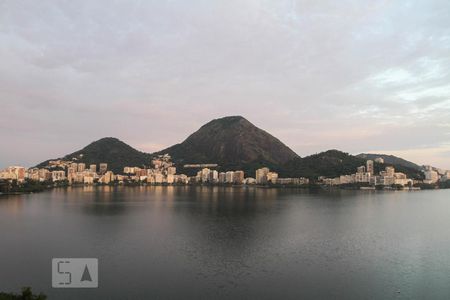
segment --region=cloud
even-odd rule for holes
[[[244,115],[253,123],[278,137],[302,156],[335,147],[353,153],[382,149],[389,151],[421,149],[420,161],[435,160],[438,152],[424,149],[446,149],[449,142],[450,98],[450,21],[447,13],[450,9],[448,1],[412,1],[404,2],[382,1],[271,1],[261,0],[239,1],[70,1],[58,2],[44,1],[1,1],[0,6],[0,102],[2,109],[0,140],[12,142],[26,151],[15,151],[13,146],[1,150],[0,165],[17,164],[31,165],[47,158],[66,154],[102,136],[116,136],[144,150],[169,146],[180,141],[210,119],[226,115]],[[442,167],[450,168],[449,162],[441,159]]]

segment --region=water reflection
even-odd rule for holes
[[[67,189],[55,189],[44,193],[0,198],[0,234],[2,241],[0,267],[0,281],[3,289],[16,290],[25,285],[30,285],[49,294],[50,299],[76,299],[221,298],[225,299],[246,297],[255,299],[292,298],[330,298],[363,299],[417,298],[448,299],[450,295],[448,287],[450,235],[449,191],[435,191],[415,193],[334,191],[326,192],[310,192],[305,190],[219,187],[74,187]],[[99,257],[101,266],[101,284],[98,290],[89,291],[75,290],[68,292],[52,290],[48,278],[51,257]]]

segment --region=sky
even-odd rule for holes
[[[213,0],[103,1],[99,0],[59,1],[34,1],[0,0],[0,169],[9,165],[32,166],[46,159],[59,157],[77,150],[102,137],[114,136],[142,151],[152,152],[182,141],[190,134],[212,119],[229,115],[241,115],[278,138],[301,156],[336,148],[354,154],[365,152],[394,154],[417,163],[450,169],[450,1],[369,1]]]

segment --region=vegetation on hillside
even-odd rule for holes
[[[276,138],[265,131],[258,128],[244,118],[239,116],[233,116],[214,120],[206,124],[181,143],[168,148],[157,153],[162,154],[168,153],[173,157],[174,161],[180,165],[191,163],[215,163],[220,166],[219,171],[232,170],[243,170],[248,174],[252,175],[256,169],[264,166],[268,166],[277,169],[285,163],[290,160],[297,157],[298,155]]]
[[[125,166],[135,166],[140,167],[149,166],[152,157],[159,154],[170,154],[178,169],[178,173],[182,173],[192,176],[199,170],[193,169],[183,169],[183,164],[208,163],[219,164],[218,171],[243,170],[247,176],[254,177],[256,169],[263,167],[267,167],[279,173],[281,177],[305,177],[316,180],[318,176],[335,177],[356,173],[356,168],[365,164],[366,160],[380,156],[385,159],[385,164],[374,164],[376,174],[389,165],[395,167],[396,171],[406,173],[408,177],[420,179],[422,175],[418,166],[410,162],[393,156],[365,154],[355,156],[336,150],[330,150],[302,158],[276,138],[265,131],[258,128],[241,116],[233,116],[213,120],[203,126],[197,131],[192,134],[183,142],[153,154],[143,153],[115,138],[104,138],[90,144],[81,150],[65,156],[63,159],[73,161],[86,163],[86,168],[91,164],[108,163],[108,169],[120,174]],[[47,166],[47,161],[37,166],[42,167]]]
[[[414,163],[398,157],[392,155],[380,154],[373,154],[361,153],[363,154],[358,154],[357,157],[365,159],[369,159],[373,160],[378,157],[383,158],[385,164],[395,165],[417,170],[419,171],[423,168],[422,167]]]
[[[137,150],[116,138],[109,137],[107,138],[103,138],[92,143],[80,150],[65,156],[61,159],[72,161],[73,160],[78,163],[85,163],[88,168],[90,164],[97,164],[97,168],[100,163],[108,163],[108,170],[111,170],[116,173],[121,172],[125,166],[135,166],[142,167],[150,164],[151,155]],[[36,167],[44,167],[49,163],[46,161]]]
[[[296,158],[286,164],[281,172],[284,177],[306,177],[312,179],[317,179],[317,177],[322,176],[333,178],[342,175],[346,175],[355,174],[357,167],[366,165],[366,160],[362,158],[343,152],[336,150],[329,150],[327,151],[302,158]],[[397,172],[402,172],[406,174],[411,178],[421,178],[422,173],[414,169],[399,165],[381,164],[375,162],[374,167],[375,173],[378,173],[387,166],[394,166]]]

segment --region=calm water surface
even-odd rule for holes
[[[52,299],[181,299],[198,298],[307,299],[340,298],[349,299],[450,299],[450,190],[410,192],[343,191],[314,193],[290,189],[184,187],[141,187],[101,188],[85,188],[57,189],[40,194],[0,197],[0,291],[17,291],[23,286],[32,286],[35,291],[43,291]],[[52,257],[95,257],[99,259],[99,289],[51,289],[51,261]]]

